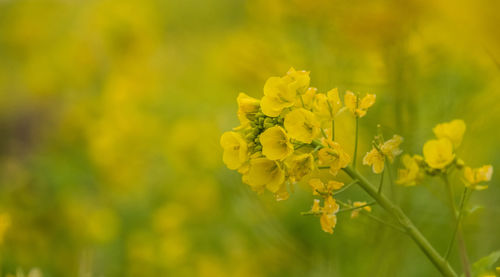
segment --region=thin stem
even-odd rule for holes
[[[356,167],[357,147],[358,149],[358,136],[359,122],[359,118],[360,117],[356,116],[355,131],[355,143],[353,157],[353,159],[352,166],[354,170]]]
[[[392,173],[392,166],[390,164],[390,160],[389,162],[388,158],[385,158],[386,167],[388,172],[389,180],[389,184],[391,195],[392,198],[395,199],[394,190],[393,178]]]
[[[393,224],[383,220],[377,217],[366,211],[362,210],[361,213],[378,222],[394,229],[403,233],[407,233],[406,230],[403,229]]]
[[[463,215],[463,207],[465,206],[466,198],[468,191],[467,187],[464,187],[464,191],[463,191],[461,200],[459,208],[458,220],[456,222],[455,227],[453,231],[451,239],[445,254],[445,258],[447,261],[451,252],[459,226],[461,224],[461,220]]]
[[[359,181],[355,180],[353,181],[347,185],[346,185],[340,189],[333,193],[333,195],[337,195],[348,189],[350,187],[358,182]]]
[[[379,182],[378,193],[380,194],[382,192],[382,188],[384,179],[385,170],[383,170],[381,174],[380,183]]]
[[[457,210],[454,198],[453,188],[450,183],[446,174],[442,176],[447,190],[447,194],[449,199],[451,212],[452,212],[454,221],[457,226],[459,252],[465,276],[467,277],[471,277],[469,262],[464,240],[463,236],[463,232],[460,224],[459,223],[459,218],[457,214]]]
[[[335,122],[336,121],[332,120],[331,125],[331,140],[334,141],[335,137]]]
[[[343,203],[343,205],[347,206],[347,208],[341,209],[337,212],[343,212],[350,211],[354,210],[361,209],[367,206],[371,206],[377,204],[377,202],[376,201],[372,201],[374,202],[367,203],[356,207],[356,206],[347,205]],[[337,200],[338,202],[340,201],[338,200]]]
[[[434,265],[442,274],[444,276],[449,276],[456,277],[457,275],[449,264],[434,248],[399,207],[394,204],[384,195],[378,193],[376,188],[363,176],[351,167],[342,169],[352,178],[359,181],[359,185],[384,209],[395,218],[407,233],[419,247]]]

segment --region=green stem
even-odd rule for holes
[[[441,273],[444,276],[449,276],[456,277],[457,275],[447,261],[442,257],[440,255],[415,226],[402,210],[394,204],[384,195],[378,193],[376,188],[363,176],[359,174],[356,170],[350,167],[342,169],[352,178],[359,181],[359,185],[383,208],[399,222],[403,228],[424,253],[428,258]]]
[[[347,185],[346,185],[333,193],[334,196],[339,194],[346,190],[350,187],[358,182],[359,181],[355,180],[353,181]]]
[[[384,178],[385,170],[383,170],[381,174],[381,177],[378,189],[378,190],[379,195],[382,191],[382,189]]]
[[[459,223],[459,219],[455,202],[453,188],[447,177],[447,175],[443,175],[443,180],[446,186],[447,194],[449,199],[451,212],[452,212],[454,221],[457,228],[458,245],[462,266],[466,277],[471,277],[469,262],[464,240],[463,236],[463,232],[460,224]]]
[[[331,140],[334,141],[335,139],[335,122],[336,121],[332,120],[331,127]]]
[[[451,239],[445,254],[445,259],[448,260],[452,248],[454,243],[457,232],[461,223],[461,221],[463,214],[463,207],[465,206],[466,198],[468,191],[467,187],[465,187],[463,192],[459,208],[458,220],[456,222]]]
[[[356,167],[357,147],[358,149],[358,135],[359,121],[359,117],[356,116],[355,131],[355,143],[353,157],[353,159],[352,166],[354,170]]]

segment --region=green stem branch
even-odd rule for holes
[[[384,209],[392,216],[396,219],[406,232],[419,247],[434,265],[439,270],[443,276],[449,276],[456,277],[457,275],[449,264],[434,248],[399,207],[394,204],[384,195],[378,193],[376,188],[365,177],[361,175],[354,169],[350,167],[348,167],[343,170],[352,178],[359,181],[359,185]]]

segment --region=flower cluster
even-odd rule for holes
[[[224,150],[223,160],[229,169],[238,170],[242,175],[242,180],[254,190],[261,193],[267,190],[274,194],[277,200],[286,200],[295,183],[321,169],[327,169],[334,176],[343,168],[347,167],[352,159],[342,146],[334,140],[334,121],[339,112],[348,111],[358,118],[365,116],[367,111],[375,102],[375,95],[368,94],[361,98],[352,92],[347,91],[344,96],[344,107],[337,88],[320,94],[317,89],[310,86],[309,72],[296,70],[292,68],[283,77],[270,77],[266,82],[263,89],[264,96],[260,99],[253,98],[244,93],[240,93],[237,98],[240,126],[222,135],[220,143]],[[336,216],[339,206],[333,196],[333,191],[341,188],[344,184],[332,180],[322,188],[319,179],[312,179],[313,194],[323,198],[323,206],[320,207],[320,199],[315,199],[311,213],[319,216],[323,231],[332,233],[336,222]]]
[[[415,155],[411,156],[407,154],[402,156],[402,162],[405,168],[399,170],[399,177],[396,183],[411,186],[417,184],[427,175],[433,176],[445,174],[455,168],[459,170],[463,169],[463,179],[467,187],[476,190],[486,189],[487,185],[480,185],[480,184],[491,180],[493,169],[491,165],[486,165],[479,168],[472,169],[471,167],[465,165],[464,161],[456,156],[456,149],[460,146],[467,126],[463,120],[456,119],[449,122],[438,124],[433,129],[436,138],[427,141],[423,147],[423,157],[419,155]]]

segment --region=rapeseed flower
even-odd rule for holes
[[[358,209],[354,209],[351,213],[351,218],[356,218],[358,217],[361,210],[365,210],[367,212],[371,212],[372,210],[371,206],[365,206],[367,204],[366,202],[356,201],[353,203],[353,207],[361,207]],[[360,206],[364,206],[362,207]]]
[[[278,191],[285,180],[285,173],[281,165],[276,161],[270,160],[266,158],[258,158],[250,160],[250,166],[245,179],[251,187],[257,188],[265,188],[274,193]]]
[[[477,190],[483,190],[487,188],[489,186],[485,185],[477,185],[483,182],[487,182],[491,180],[492,175],[493,171],[493,167],[490,165],[486,165],[479,168],[475,168],[467,167],[464,168],[464,177],[466,181],[466,186],[472,189]]]
[[[396,155],[400,155],[402,151],[399,147],[403,140],[401,136],[395,134],[392,138],[377,146],[374,146],[371,151],[366,154],[363,159],[363,165],[373,166],[372,167],[373,172],[377,174],[381,173],[384,169],[385,159],[386,158],[392,163]]]
[[[339,170],[348,166],[351,161],[351,157],[347,154],[339,143],[329,140],[324,139],[324,143],[325,147],[318,151],[318,155],[319,165],[330,166],[330,173],[335,176]]]
[[[299,108],[292,111],[285,115],[284,126],[290,137],[304,143],[311,143],[313,139],[319,135],[320,129],[320,124],[315,115],[311,112],[303,108]]]
[[[342,104],[338,92],[336,88],[329,91],[325,94],[320,93],[315,95],[312,107],[314,112],[320,120],[325,120],[332,121],[342,107]]]
[[[274,126],[266,130],[260,135],[259,139],[262,146],[262,152],[268,159],[273,160],[282,160],[289,156],[294,150],[293,146],[290,142],[288,136],[283,128],[279,126]]]
[[[455,149],[461,144],[464,134],[466,130],[466,123],[462,120],[457,119],[450,122],[443,123],[436,125],[433,129],[434,134],[438,139],[445,138],[451,141]]]
[[[351,91],[347,91],[344,96],[344,101],[345,105],[353,115],[360,118],[365,116],[367,112],[368,108],[369,108],[374,104],[376,99],[376,95],[374,94],[367,94],[362,98],[361,99]]]
[[[453,146],[450,140],[443,138],[435,140],[430,140],[425,143],[423,148],[423,152],[425,161],[430,168],[437,169],[443,169],[447,166],[452,163],[455,158],[455,154],[453,152]]]
[[[238,111],[237,114],[241,124],[243,125],[254,119],[255,115],[259,110],[260,106],[260,100],[259,100],[255,98],[251,97],[244,93],[240,93],[237,98],[238,107]]]
[[[238,133],[230,131],[223,134],[221,138],[220,143],[224,150],[223,157],[223,161],[229,169],[233,169],[233,170],[237,169],[242,166],[247,159],[247,154],[248,149],[247,148],[247,144],[241,135]]]
[[[419,161],[421,161],[424,159],[418,155],[411,156],[405,153],[402,158],[402,162],[405,168],[406,169],[398,169],[398,178],[395,183],[410,186],[414,186],[422,180],[424,176],[424,172],[420,168]]]

